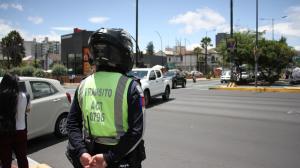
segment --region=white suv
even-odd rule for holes
[[[131,69],[133,70],[128,73],[129,76],[133,76],[139,79],[141,84],[142,89],[144,93],[145,103],[145,105],[148,105],[150,103],[151,99],[151,97],[155,97],[162,96],[163,100],[167,100],[169,99],[170,91],[170,81],[167,79],[163,77],[161,70],[157,69],[149,68],[137,68],[135,69]]]

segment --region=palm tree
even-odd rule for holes
[[[194,53],[194,55],[195,53],[197,57],[196,64],[197,71],[199,71],[199,54],[201,54],[202,49],[199,47],[195,47],[193,51]]]
[[[207,51],[207,47],[210,46],[211,46],[211,39],[208,37],[204,37],[201,41],[201,46],[204,50],[205,48],[205,64],[204,73],[206,76],[207,72],[207,55],[208,55]]]

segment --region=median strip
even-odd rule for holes
[[[212,87],[208,89],[213,90],[223,90],[238,91],[242,91],[259,92],[276,92],[293,93],[300,93],[300,87],[283,87],[279,88],[265,87],[237,87],[226,87],[220,86],[222,87]]]

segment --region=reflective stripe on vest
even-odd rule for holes
[[[89,137],[89,132],[91,132],[92,136],[97,143],[108,145],[114,145],[118,143],[120,138],[128,129],[128,111],[127,94],[129,85],[132,80],[118,73],[104,72],[97,72],[84,80],[79,87],[78,94],[78,101],[81,108],[83,117],[84,125],[84,131],[85,135]],[[87,123],[87,117],[89,120]]]

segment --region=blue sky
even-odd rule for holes
[[[35,37],[40,40],[47,36],[52,40],[60,40],[60,35],[72,33],[74,27],[89,30],[95,30],[101,27],[117,27],[126,29],[135,38],[135,0],[47,0],[0,0],[0,39],[10,31],[15,29],[19,31],[25,40],[31,40]],[[167,46],[173,47],[177,43],[181,42],[181,45],[185,45],[190,49],[198,45],[203,37],[207,36],[213,39],[211,40],[215,45],[215,35],[219,32],[229,32],[230,17],[229,0],[211,0],[207,1],[201,0],[139,0],[139,43],[141,50],[145,50],[147,44],[153,40],[155,51],[161,50],[160,34],[163,48]],[[281,35],[287,37],[289,45],[294,47],[300,51],[300,0],[259,0],[259,18],[274,18],[274,23],[275,39],[279,39]],[[234,0],[234,31],[255,30],[255,10],[256,0]],[[271,20],[259,20],[259,30],[266,30],[265,38],[272,39],[272,31]],[[282,20],[282,16],[288,16]]]

